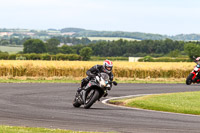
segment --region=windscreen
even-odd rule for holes
[[[109,77],[108,74],[104,73],[101,73],[101,77],[106,81],[109,81]]]

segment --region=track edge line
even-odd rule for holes
[[[135,97],[139,97],[147,95],[158,95],[156,94],[138,94],[136,95],[131,95],[116,97],[109,98],[102,101],[102,103],[109,106],[121,108],[128,109],[136,110],[145,111],[152,112],[156,113],[156,112],[160,113],[171,114],[176,115],[191,116],[200,117],[200,115],[189,114],[179,113],[170,112],[160,111],[152,110],[137,108],[133,107],[129,107],[118,105],[108,103],[110,99],[111,100],[118,99],[128,98]]]

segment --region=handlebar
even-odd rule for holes
[[[109,83],[114,85],[117,86],[119,84],[115,81],[110,81]]]

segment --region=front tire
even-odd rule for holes
[[[84,106],[85,109],[89,109],[99,98],[99,91],[95,89],[96,90],[90,90],[93,91],[91,95],[90,93],[91,93],[90,91],[89,94],[87,95],[87,99],[88,97],[90,98],[86,100],[86,102]],[[88,100],[88,101],[87,102],[87,100]]]
[[[77,93],[73,102],[73,106],[77,108],[81,106],[81,104],[79,102],[77,97],[78,97]]]
[[[186,80],[186,84],[189,85],[191,85],[192,81],[192,79],[194,75],[193,73],[190,73]]]

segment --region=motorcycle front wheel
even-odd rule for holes
[[[186,80],[186,84],[189,85],[192,83],[192,79],[194,75],[193,73],[190,73]]]
[[[85,109],[89,109],[99,98],[99,91],[95,89],[91,89],[93,90],[90,90],[90,92],[88,92],[86,99],[86,101],[84,107]]]
[[[80,102],[78,100],[78,95],[77,93],[73,102],[73,106],[77,108],[81,106]]]

